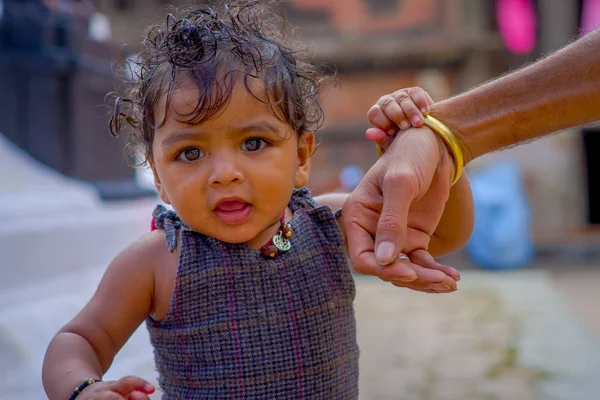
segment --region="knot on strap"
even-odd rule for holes
[[[318,206],[310,194],[310,191],[305,187],[298,189],[294,189],[289,205],[291,211],[295,213],[297,210],[301,209],[310,208],[314,208]]]
[[[182,227],[182,222],[174,211],[166,209],[163,205],[158,205],[153,212],[154,225],[159,229],[164,229],[168,250],[173,253],[177,246],[177,236]]]

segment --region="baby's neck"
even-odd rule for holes
[[[254,249],[259,249],[269,242],[281,229],[281,221],[279,220],[262,231],[254,238],[246,243],[247,246]],[[289,208],[286,208],[284,218],[284,222],[288,222],[291,220],[293,213]]]

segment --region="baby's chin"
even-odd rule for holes
[[[255,228],[249,227],[248,228],[239,226],[226,226],[208,231],[205,226],[204,229],[196,229],[192,226],[190,228],[206,236],[212,237],[222,242],[230,244],[245,244],[250,247],[258,249],[268,242],[271,237],[259,231]]]

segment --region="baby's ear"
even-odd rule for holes
[[[298,164],[295,185],[296,188],[300,188],[306,186],[309,177],[310,169],[310,160],[315,148],[315,134],[312,132],[303,132],[299,138],[298,143]]]
[[[148,163],[152,171],[154,179],[154,184],[159,196],[163,202],[167,204],[171,204],[167,194],[166,191],[161,183],[160,178],[154,165],[153,161],[149,158]]]

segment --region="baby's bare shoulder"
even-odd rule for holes
[[[164,231],[160,230],[154,230],[143,235],[121,252],[115,259],[113,263],[122,268],[144,269],[149,272],[154,271],[156,266],[163,265],[165,261],[174,257],[174,253],[170,252],[167,247]]]
[[[176,256],[167,250],[163,231],[153,231],[142,236],[118,254],[109,265],[96,291],[86,306],[63,328],[63,332],[74,333],[84,338],[102,353],[99,358],[108,365],[118,350],[123,346],[130,336],[153,311],[155,300],[156,283],[165,267],[160,263],[169,262]]]

